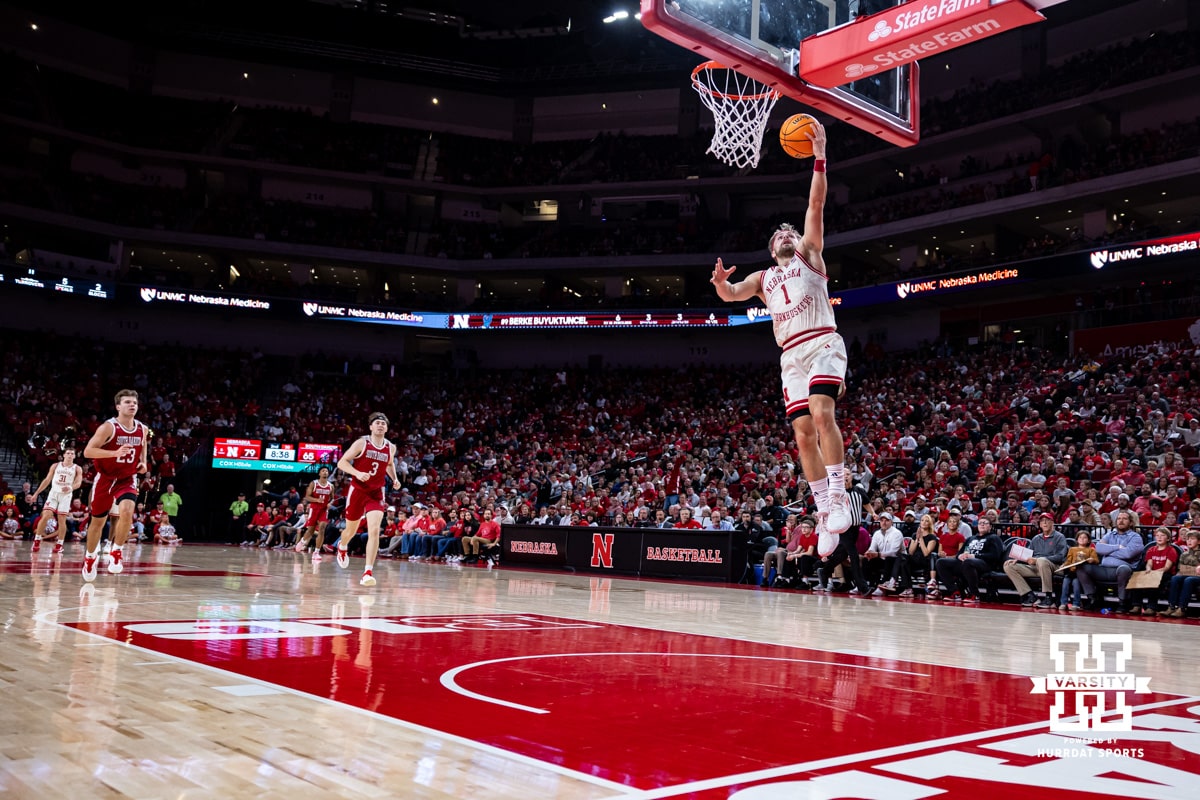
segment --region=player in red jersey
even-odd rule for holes
[[[324,532],[324,524],[327,518],[328,507],[332,499],[334,487],[329,480],[330,470],[326,465],[319,468],[317,480],[310,482],[303,499],[308,505],[309,511],[304,524],[305,528],[295,547],[296,552],[304,552],[311,537],[316,533],[315,549],[312,557],[312,561],[320,561]]]
[[[394,489],[399,489],[401,485],[396,473],[395,458],[395,446],[385,438],[389,424],[387,416],[377,411],[368,417],[370,433],[354,442],[337,463],[338,468],[353,479],[347,497],[345,514],[346,526],[342,532],[337,546],[336,557],[338,565],[345,569],[348,565],[347,545],[356,533],[362,518],[367,517],[368,537],[365,553],[366,567],[360,582],[364,586],[374,586],[373,565],[378,552],[380,527],[387,507],[384,495],[384,486],[387,478],[391,477]]]
[[[138,392],[126,389],[115,394],[116,416],[100,425],[84,449],[84,457],[91,460],[97,471],[89,502],[91,518],[88,528],[85,561],[82,574],[85,581],[92,582],[97,575],[98,548],[104,525],[114,511],[116,518],[113,522],[110,573],[117,574],[123,571],[122,549],[131,527],[136,504],[138,475],[147,473],[149,429],[135,418],[139,407]]]

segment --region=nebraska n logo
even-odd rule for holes
[[[595,533],[592,537],[592,553],[590,565],[596,567],[612,568],[612,551],[614,539],[614,534],[609,533],[605,534]]]

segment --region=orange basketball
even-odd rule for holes
[[[811,129],[816,120],[810,115],[801,113],[794,115],[786,120],[780,128],[780,143],[783,149],[789,156],[799,159],[813,156],[813,145],[808,136]]]

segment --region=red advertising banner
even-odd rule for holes
[[[262,440],[253,439],[219,438],[214,439],[213,457],[218,458],[243,459],[256,460],[261,458]]]
[[[1105,357],[1141,354],[1160,343],[1170,343],[1190,340],[1193,344],[1200,345],[1200,319],[1193,317],[1175,319],[1080,330],[1074,333],[1074,351],[1084,352],[1093,357]]]
[[[850,23],[804,39],[801,44],[799,74],[802,79],[821,87],[837,87],[875,72],[888,70],[1042,20],[1043,16],[1020,0],[914,0],[888,10],[859,18]]]
[[[300,442],[298,449],[298,461],[307,464],[334,464],[340,456],[341,450],[340,445],[305,442]]]

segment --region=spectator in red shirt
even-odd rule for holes
[[[798,524],[798,532],[788,544],[783,571],[789,586],[794,585],[796,579],[804,581],[795,588],[810,588],[812,579],[814,579],[819,562],[816,553],[817,542],[816,525],[814,518],[806,515],[800,518]],[[794,574],[789,577],[789,570]],[[789,520],[789,525],[794,524]]]
[[[1144,551],[1145,571],[1163,571],[1161,584],[1158,588],[1146,589],[1132,589],[1128,590],[1132,604],[1131,614],[1153,616],[1157,614],[1158,606],[1178,562],[1179,554],[1175,547],[1170,543],[1171,533],[1167,527],[1158,527],[1154,532],[1155,543]]]
[[[246,527],[246,537],[239,545],[252,547],[259,541],[265,541],[270,532],[272,518],[264,503],[259,502],[256,507],[256,511]]]
[[[494,521],[492,511],[486,508],[482,513],[483,520],[474,536],[465,536],[461,542],[466,556],[464,563],[475,563],[479,561],[481,555],[490,561],[495,561],[499,547],[500,525]]]

